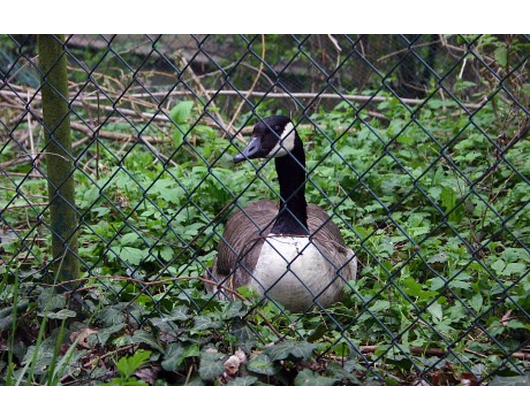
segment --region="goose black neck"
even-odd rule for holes
[[[299,138],[297,138],[293,149],[288,155],[275,159],[275,163],[280,189],[280,207],[279,212],[273,227],[271,233],[275,234],[290,235],[308,235],[309,233],[307,222],[307,204],[305,196],[305,157],[302,144]]]

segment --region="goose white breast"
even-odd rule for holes
[[[267,236],[262,247],[252,278],[250,285],[259,295],[268,297],[280,302],[293,311],[301,311],[311,306],[315,300],[321,305],[326,307],[335,302],[344,285],[343,281],[337,274],[337,269],[324,250],[319,248],[309,237],[276,235],[272,234]]]

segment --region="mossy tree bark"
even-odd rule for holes
[[[46,136],[46,144],[44,152],[46,157],[52,237],[53,270],[57,283],[79,278],[79,262],[77,256],[78,247],[76,230],[77,224],[77,214],[74,197],[74,166],[71,143],[66,58],[63,48],[64,35],[38,35],[39,66],[42,80],[42,100],[44,124]]]

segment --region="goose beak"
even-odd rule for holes
[[[234,159],[234,163],[239,163],[247,159],[251,159],[260,157],[264,157],[263,155],[263,151],[261,147],[261,137],[252,137],[244,150],[240,154],[236,155]]]

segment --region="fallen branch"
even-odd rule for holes
[[[448,352],[443,349],[439,348],[410,347],[411,354],[418,355],[437,356],[442,357]],[[362,354],[371,354],[381,348],[381,346],[373,345],[375,346],[360,346],[360,350]]]
[[[517,352],[510,354],[510,357],[513,357],[517,359],[524,360],[530,360],[530,353]]]
[[[443,357],[449,352],[441,348],[433,348],[415,347],[411,347],[410,352],[414,355],[434,356]],[[521,360],[530,360],[530,353],[520,352],[516,352],[503,356],[505,357],[512,357]],[[360,346],[359,349],[362,354],[372,354],[376,351],[382,347],[380,346],[375,345],[371,346]],[[475,355],[483,358],[489,356],[484,354],[478,353],[469,349],[464,349],[464,351]]]
[[[323,93],[299,92],[272,92],[241,90],[214,90],[204,89],[201,93],[209,95],[220,96],[258,97],[277,98],[282,98],[313,99],[318,98],[323,99],[346,100],[357,103],[376,102],[384,102],[394,98],[405,104],[412,105],[421,105],[430,99],[420,99],[395,97],[361,95],[345,94]],[[446,106],[452,106],[463,107],[467,109],[478,109],[484,106],[485,101],[478,103],[459,103],[455,102],[446,104]],[[174,91],[169,94],[165,93],[154,93],[148,95],[150,96],[189,96],[189,92],[181,91]],[[135,94],[137,95],[145,96],[145,94]],[[135,93],[129,96],[134,97]]]
[[[75,122],[70,123],[72,129],[87,135],[91,140],[97,134],[98,137],[105,138],[111,140],[122,141],[129,140],[134,136],[131,134],[126,134],[118,132],[113,132],[104,130],[100,130],[97,128],[92,128],[84,124],[79,123]]]
[[[4,162],[0,163],[0,170],[4,170],[8,168],[13,165],[22,164],[29,162],[31,162],[32,158],[28,155],[23,155],[25,156],[20,156],[14,159]],[[22,174],[25,175],[27,174]]]
[[[346,100],[357,103],[376,102],[384,102],[394,98],[405,104],[412,105],[419,105],[427,102],[429,99],[404,98],[395,96],[391,98],[386,96],[371,95],[339,94],[335,93],[289,92],[262,91],[246,90],[223,90],[207,89],[200,85],[198,92],[210,100],[217,96],[236,96],[244,98],[253,97],[282,98],[312,99],[319,98],[323,99]],[[101,110],[117,112],[126,115],[139,115],[151,118],[169,120],[169,118],[164,114],[159,113],[155,115],[143,112],[139,113],[132,110],[119,108],[115,106],[103,106],[99,105]],[[190,92],[186,91],[174,91],[170,92],[130,93],[123,99],[130,98],[157,97],[190,96]],[[485,100],[478,103],[463,103],[451,102],[445,105],[450,106],[463,107],[467,109],[478,109],[484,106]],[[72,97],[74,104],[78,103],[89,106],[89,102],[98,101],[102,100],[96,97],[78,96]],[[7,98],[15,97],[20,99],[20,94],[12,91],[0,91],[0,96],[4,96]],[[40,93],[36,92],[35,98],[40,98]],[[153,104],[153,108],[158,107],[159,104]],[[195,76],[194,81],[199,83]],[[14,85],[9,86],[16,90]],[[27,92],[27,87],[22,91]]]

